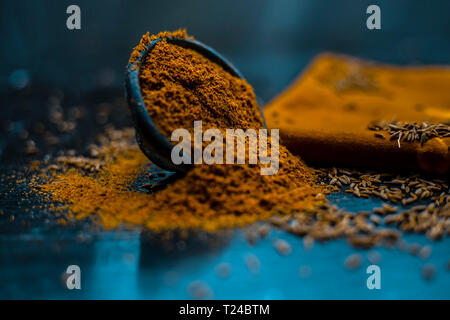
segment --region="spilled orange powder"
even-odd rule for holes
[[[143,167],[147,160],[136,148],[136,143],[128,141],[119,143],[113,138],[102,148],[100,170],[93,174],[88,174],[82,165],[77,164],[77,168],[55,176],[39,188],[43,192],[49,194],[51,200],[66,204],[70,215],[77,219],[92,217],[99,220],[105,228],[115,228],[122,224],[144,226],[150,230],[161,231],[176,229],[201,229],[214,231],[222,228],[240,226],[265,219],[277,213],[288,213],[311,209],[324,201],[323,188],[317,186],[314,171],[306,166],[299,158],[294,156],[283,146],[279,146],[279,170],[275,175],[265,176],[260,174],[262,165],[199,165],[161,191],[151,194],[137,192],[130,189],[140,175],[145,174]],[[141,68],[141,84],[146,107],[158,127],[167,135],[175,128],[181,125],[192,129],[192,120],[203,120],[205,127],[228,128],[261,128],[263,122],[252,88],[246,81],[232,76],[219,66],[191,50],[167,44],[163,39]],[[187,37],[185,30],[172,33],[162,33],[155,36],[144,35],[140,43],[132,52],[130,63],[140,58],[140,51],[146,48],[153,38]],[[122,133],[114,136],[123,137]]]
[[[40,192],[48,195],[52,201],[67,204],[69,216],[76,219],[93,218],[109,229],[123,224],[144,226],[151,230],[162,231],[177,229],[195,229],[199,228],[209,231],[214,231],[222,228],[240,226],[265,219],[276,213],[298,211],[312,208],[324,200],[324,196],[320,194],[321,188],[313,186],[314,178],[299,159],[291,156],[284,148],[280,147],[280,172],[273,176],[260,176],[259,166],[237,165],[220,165],[196,167],[185,176],[155,194],[147,194],[131,190],[131,186],[143,172],[143,165],[148,161],[133,143],[121,150],[114,160],[105,163],[104,168],[97,173],[89,175],[83,170],[71,169],[50,179],[48,183],[39,186]]]

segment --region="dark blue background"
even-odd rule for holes
[[[141,1],[111,0],[58,0],[0,1],[0,77],[2,89],[8,89],[8,77],[15,69],[24,68],[30,71],[32,81],[79,90],[91,89],[100,85],[122,86],[124,68],[132,47],[137,44],[142,34],[148,31],[152,33],[184,27],[199,40],[211,46],[229,58],[243,73],[255,88],[257,94],[266,102],[282,90],[296,76],[315,54],[324,51],[334,51],[382,61],[405,64],[429,63],[450,63],[450,2],[446,0],[383,0],[238,0],[216,1],[207,0]],[[82,30],[70,32],[66,27],[66,7],[71,4],[80,5],[82,13]],[[371,31],[366,28],[366,9],[371,3],[381,6],[382,31]]]

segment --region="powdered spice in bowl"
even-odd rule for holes
[[[195,165],[184,175],[173,181],[161,190],[146,192],[135,186],[142,176],[148,176],[148,159],[138,150],[129,130],[119,130],[110,133],[102,146],[97,146],[98,169],[90,172],[80,165],[71,169],[70,163],[61,164],[62,170],[43,178],[45,182],[36,183],[39,192],[54,202],[63,204],[69,220],[91,218],[107,229],[116,228],[123,225],[143,227],[153,232],[180,230],[205,230],[211,232],[221,229],[247,225],[256,221],[265,220],[275,214],[284,214],[312,209],[325,201],[324,188],[317,185],[317,178],[314,170],[307,167],[299,157],[294,156],[283,146],[279,145],[279,169],[276,175],[260,175],[261,164],[231,164]],[[166,40],[160,40],[153,49],[152,55],[147,55],[141,69],[139,83],[142,90],[142,103],[132,112],[143,112],[154,121],[155,127],[168,143],[168,137],[171,130],[180,126],[191,129],[193,120],[202,119],[205,127],[230,128],[264,128],[264,123],[251,86],[244,80],[234,76],[196,51],[184,47],[171,44]],[[179,31],[175,33],[164,33],[166,37],[159,35],[150,37],[147,33],[132,53],[130,66],[138,59],[143,59],[141,52],[153,39],[167,38],[171,35],[184,33]]]
[[[180,128],[192,129],[194,121],[202,119],[203,129],[214,128],[222,129],[229,128],[264,128],[263,115],[258,105],[252,88],[238,71],[224,58],[212,49],[188,36],[185,29],[173,32],[163,32],[150,37],[148,33],[142,37],[139,45],[135,47],[129,61],[126,85],[129,104],[134,118],[138,142],[145,155],[160,167],[173,171],[188,171],[188,166],[174,164],[170,158],[172,147],[168,140],[175,129]]]

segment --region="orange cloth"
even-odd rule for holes
[[[390,121],[394,118],[399,121],[410,122],[430,121],[436,123],[444,123],[450,121],[450,68],[439,66],[417,67],[403,67],[379,64],[339,55],[323,54],[316,58],[307,69],[290,87],[268,104],[264,111],[268,127],[279,128],[283,143],[294,153],[300,155],[306,161],[312,163],[351,166],[390,168],[421,169],[432,173],[443,174],[448,173],[450,159],[448,149],[450,138],[433,138],[422,146],[417,142],[410,143],[402,142],[400,149],[396,140],[390,142],[388,133],[384,132],[385,139],[375,138],[374,133],[366,128],[371,121]]]

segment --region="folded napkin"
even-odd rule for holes
[[[450,138],[443,135],[429,139],[419,140],[405,136],[408,132],[403,127],[403,137],[392,136],[395,128],[416,123],[417,128],[426,128],[422,123],[426,121],[428,126],[432,124],[445,124],[444,129],[448,127],[450,116],[450,68],[443,66],[424,66],[404,67],[380,64],[340,55],[322,54],[316,58],[291,86],[270,102],[264,110],[266,121],[269,128],[279,128],[282,142],[292,152],[301,156],[305,161],[313,164],[375,168],[424,170],[431,173],[443,175],[448,174],[450,166],[449,146]],[[380,128],[392,128],[391,132]]]

